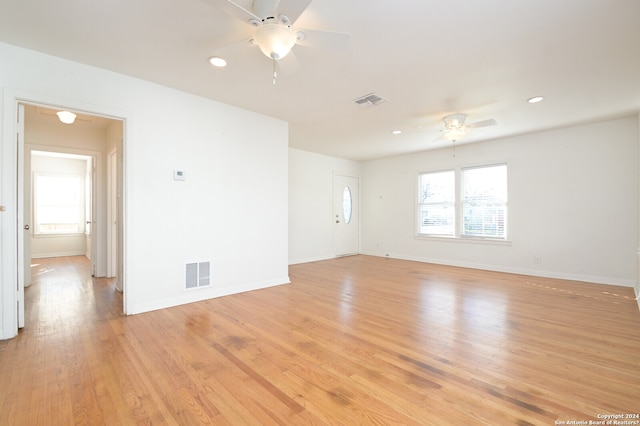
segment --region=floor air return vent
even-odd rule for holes
[[[210,276],[210,261],[204,262],[195,262],[186,264],[186,278],[185,289],[192,289],[204,287],[208,287],[211,285]]]

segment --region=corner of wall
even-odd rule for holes
[[[640,310],[640,245],[639,246],[637,256],[637,270],[636,283],[634,289],[635,294],[637,303]],[[638,181],[637,179],[638,187],[637,191],[640,197],[640,111],[638,111],[638,132],[637,136],[638,156]],[[639,207],[638,228],[638,244],[640,244],[640,200],[639,198],[639,202],[638,209]]]

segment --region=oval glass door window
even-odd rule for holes
[[[349,187],[348,186],[343,189],[343,214],[345,223],[348,224],[350,223],[352,216],[352,195]]]

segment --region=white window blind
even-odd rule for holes
[[[455,170],[419,174],[419,201],[418,206],[419,234],[436,235],[448,235],[453,236],[455,232]]]
[[[506,164],[467,168],[461,169],[461,199],[462,221],[461,235],[465,236],[506,239],[507,199],[507,168]]]

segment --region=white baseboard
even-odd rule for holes
[[[86,256],[86,253],[83,251],[73,251],[71,252],[60,252],[50,253],[52,252],[43,253],[37,254],[39,253],[31,253],[31,259],[42,258],[64,257],[71,256]]]
[[[291,265],[306,263],[308,263],[326,260],[333,259],[336,257],[333,255],[324,255],[326,256],[322,256],[303,258],[293,259],[289,259],[288,264]]]
[[[248,283],[243,285],[230,287],[220,287],[219,284],[215,284],[211,287],[203,288],[199,291],[188,290],[182,296],[140,303],[134,303],[131,314],[138,314],[177,306],[240,293],[281,285],[285,285],[290,283],[289,276],[282,278],[253,283]]]
[[[379,253],[362,253],[368,255],[414,261],[428,263],[469,268],[509,273],[525,275],[568,280],[627,287],[635,287],[636,283],[634,280],[622,279],[611,277],[596,276],[576,274],[561,272],[522,268],[483,264],[460,261],[450,261],[439,259],[434,259],[411,256],[405,256],[391,253],[387,255],[383,255]]]

